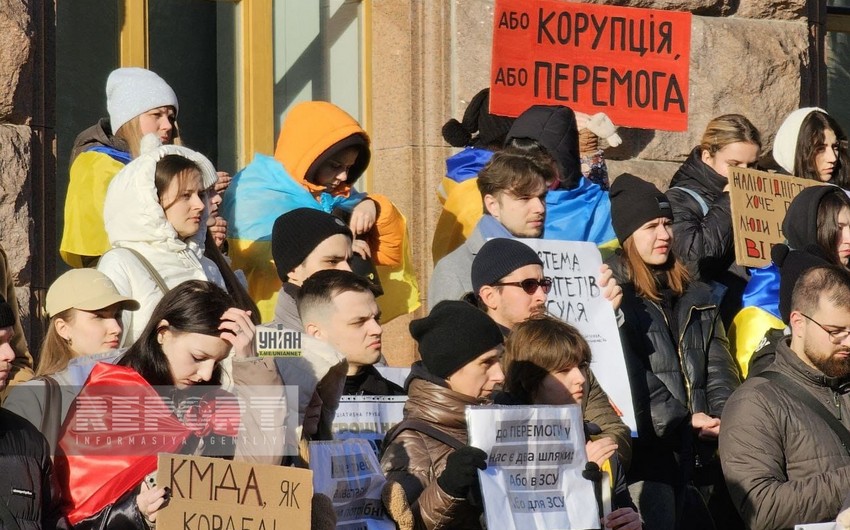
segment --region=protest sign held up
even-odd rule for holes
[[[599,528],[597,505],[592,483],[581,475],[587,461],[581,407],[577,405],[561,406],[496,406],[466,407],[470,444],[488,453],[487,470],[479,471],[488,527],[508,530],[537,528],[580,529]]]
[[[167,506],[159,512],[157,523],[160,528],[188,528],[194,530],[217,528],[286,529],[309,529],[313,488],[311,471],[293,467],[240,463],[222,459],[169,454],[160,454],[158,460],[157,485],[171,487],[172,496]]]
[[[616,124],[633,127],[678,131],[687,131],[691,20],[691,13],[643,9],[546,0],[531,2],[523,0],[497,0],[495,6],[491,74],[491,113],[515,117],[534,104],[564,105],[589,114],[605,112]]]
[[[814,185],[821,184],[816,181],[750,169],[733,167],[730,171],[729,182],[736,262],[740,265],[751,267],[763,267],[771,263],[771,247],[785,241],[782,224],[791,201],[805,188]]]
[[[403,419],[403,411],[404,405],[407,400],[407,396],[342,396],[334,418],[332,427],[334,436],[336,440],[361,439],[371,443],[376,455],[380,453],[381,447],[386,434],[389,430]]]
[[[597,281],[602,261],[598,248],[593,243],[535,239],[520,239],[536,251],[543,262],[544,275],[552,279],[552,288],[548,295],[547,313],[576,327],[591,347],[593,360],[591,366],[594,374],[614,405],[622,414],[622,419],[635,434],[637,430],[631,391],[615,315],[610,302],[602,297],[602,291]]]

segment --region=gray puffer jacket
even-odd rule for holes
[[[720,452],[723,470],[732,500],[749,528],[765,530],[793,527],[797,524],[835,520],[850,489],[850,455],[828,424],[797,397],[798,393],[759,376],[751,377],[732,395],[725,408],[720,437]],[[774,363],[763,372],[779,372],[788,376],[818,399],[846,428],[850,428],[850,381],[829,378],[804,363],[790,348],[790,338],[779,341]]]

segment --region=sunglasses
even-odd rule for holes
[[[550,277],[545,277],[542,279],[529,278],[516,282],[502,282],[490,284],[493,286],[512,286],[521,287],[528,295],[534,295],[538,288],[541,288],[546,295],[550,292],[553,283]]]

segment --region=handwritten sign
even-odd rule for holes
[[[552,279],[553,284],[547,300],[547,313],[576,327],[588,343],[592,353],[591,369],[610,399],[622,413],[622,419],[631,429],[634,436],[637,432],[632,396],[615,315],[610,302],[602,297],[602,290],[597,281],[602,263],[598,247],[593,243],[535,239],[519,239],[537,252],[544,264],[544,275]]]
[[[381,496],[383,486],[386,481],[377,458],[368,442],[364,440],[351,439],[343,441],[311,442],[309,447],[311,464],[314,471],[314,487],[316,492],[324,494],[331,499],[337,516],[337,528],[368,530],[395,530],[395,523],[391,521],[385,511]]]
[[[599,528],[598,510],[592,483],[581,476],[587,462],[581,406],[577,405],[561,406],[498,406],[466,407],[470,444],[488,453],[487,470],[479,471],[488,527],[508,530],[536,528],[582,529]]]
[[[771,263],[771,249],[774,245],[785,242],[782,225],[788,207],[793,199],[805,188],[819,183],[815,181],[745,168],[730,168],[730,195],[736,262],[740,265],[751,267],[762,267]]]
[[[370,443],[376,455],[380,452],[386,433],[395,425],[403,419],[403,409],[408,396],[341,396],[332,426],[334,440],[361,439]]]
[[[311,470],[260,464],[249,464],[220,459],[160,453],[158,462],[157,485],[170,487],[172,494],[169,504],[159,512],[157,521],[160,528],[176,528],[196,530],[235,528],[269,529],[280,528],[309,530],[313,487]]]
[[[495,0],[490,89],[490,113],[515,117],[534,104],[564,105],[589,114],[604,112],[618,125],[676,131],[687,131],[691,21],[691,14],[687,12],[630,8],[548,0]]]

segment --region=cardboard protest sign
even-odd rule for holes
[[[787,209],[794,197],[806,187],[822,183],[811,180],[765,172],[746,168],[731,167],[729,178],[731,207],[736,261],[739,265],[751,267],[762,267],[771,263],[771,249],[774,245],[785,242],[782,225]]]
[[[587,461],[581,405],[553,406],[495,406],[467,407],[466,412],[470,444],[488,453],[487,469],[479,472],[488,528],[508,530],[537,528],[580,529],[600,528],[598,509],[592,483],[581,476]]]
[[[222,459],[169,454],[159,454],[157,485],[171,487],[171,501],[157,515],[157,526],[164,529],[174,528],[204,530],[213,528],[290,529],[310,530],[311,506],[313,492],[312,471],[298,468],[236,462]]]
[[[385,511],[381,497],[383,486],[386,481],[376,456],[367,441],[351,439],[343,441],[319,442],[311,442],[309,447],[315,492],[324,494],[332,500],[337,519],[337,528],[364,530],[395,530],[395,523],[391,521]]]
[[[678,131],[687,131],[691,22],[691,13],[644,9],[551,0],[495,0],[490,88],[490,113],[515,117],[534,104],[561,105],[590,114],[605,112],[615,124],[632,127]]]
[[[334,440],[361,439],[371,444],[376,455],[380,452],[386,434],[391,428],[402,420],[404,404],[407,400],[407,396],[342,396],[332,424]]]
[[[547,302],[547,312],[576,327],[591,347],[593,359],[591,365],[594,374],[627,425],[631,428],[634,436],[637,432],[632,396],[615,314],[610,302],[602,297],[601,288],[596,284],[602,262],[598,248],[593,243],[535,239],[519,239],[537,252],[544,264],[544,275],[552,279],[553,283]]]

